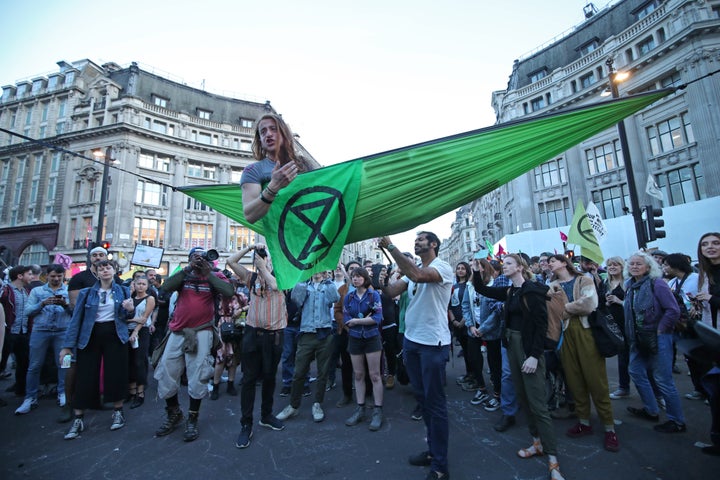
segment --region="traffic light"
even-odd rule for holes
[[[109,251],[111,246],[110,242],[106,241],[105,241],[101,243],[102,248],[103,248],[108,251]]]
[[[654,241],[660,238],[666,238],[666,232],[659,229],[665,226],[665,221],[661,218],[663,214],[662,208],[654,208],[650,205],[645,206],[646,218],[648,229],[648,241]]]

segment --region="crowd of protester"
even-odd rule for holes
[[[14,393],[19,402],[14,414],[27,415],[39,406],[41,385],[54,385],[61,422],[72,422],[64,439],[77,439],[86,429],[85,413],[111,404],[110,430],[120,430],[126,423],[125,404],[131,409],[142,407],[152,374],[159,398],[165,402],[165,416],[155,435],[168,436],[184,423],[183,441],[192,442],[201,435],[199,418],[202,399],[218,400],[225,382],[225,394],[236,397],[239,384],[242,416],[235,445],[242,450],[251,446],[257,385],[261,396],[259,426],[282,432],[286,422],[302,413],[302,399],[314,394],[309,412],[314,422],[325,421],[325,393],[337,388],[336,372],[341,371],[339,408],[354,406],[344,425],[379,432],[389,422],[383,407],[386,391],[409,383],[418,404],[410,417],[424,423],[428,449],[408,458],[410,464],[429,467],[427,479],[449,478],[447,389],[457,387],[445,379],[446,365],[457,346],[466,372],[455,380],[458,388],[468,392],[467,402],[489,412],[502,411],[494,428],[499,434],[515,426],[518,409],[524,409],[532,444],[516,451],[522,459],[547,455],[549,478],[562,480],[553,418],[575,417],[578,421],[564,433],[570,438],[593,436],[593,423],[602,428],[604,449],[615,453],[622,447],[615,430],[619,402],[629,398],[634,384],[640,403],[626,406],[628,415],[652,423],[659,434],[681,434],[687,430],[682,401],[705,401],[710,407],[712,444],[702,452],[720,456],[720,352],[677,351],[679,340],[691,336],[696,321],[716,331],[720,301],[720,232],[701,236],[695,253],[636,252],[627,259],[610,255],[603,266],[587,258],[544,252],[535,257],[513,252],[498,258],[471,258],[452,266],[438,258],[440,240],[430,232],[419,232],[413,253],[399,251],[386,236],[378,242],[392,260],[390,265],[350,262],[332,271],[318,272],[289,291],[279,290],[265,244],[249,245],[230,255],[223,271],[217,266],[217,252],[196,247],[190,251],[185,266],[164,279],[153,269],[137,271],[125,282],[104,247],[90,249],[87,269],[67,279],[68,264],[58,261],[45,267],[17,265],[6,270],[0,294],[3,348],[0,377],[11,377],[10,354],[14,360],[14,382],[5,392]],[[268,115],[258,122],[256,157],[261,161],[244,171],[242,183],[244,212],[251,222],[263,216],[279,191],[308,166],[283,150],[292,135],[279,117]],[[602,310],[623,333],[624,343],[617,348],[618,382],[611,389],[604,355],[592,330]],[[693,386],[692,392],[679,392],[673,378],[676,357],[687,363]],[[554,322],[559,324],[559,338],[548,338]],[[289,401],[284,407],[275,409],[276,395]],[[187,392],[187,415],[179,399]],[[561,314],[552,306],[561,301]],[[281,385],[276,389],[279,368]]]

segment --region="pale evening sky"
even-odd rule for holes
[[[126,66],[134,60],[157,73],[212,92],[262,102],[268,99],[299,136],[302,144],[321,163],[327,165],[491,125],[495,122],[490,93],[506,88],[514,60],[585,20],[582,11],[588,0],[516,0],[510,3],[473,0],[371,0],[352,2],[339,0],[275,1],[219,0],[127,1],[119,2],[77,0],[7,0],[0,10],[0,30],[4,48],[0,49],[0,86],[58,70],[56,62],[88,59],[100,64],[110,61]],[[446,239],[455,215],[454,211],[434,221],[393,238],[400,248],[411,251],[415,231],[428,228]],[[594,2],[599,10],[608,4],[608,0]]]

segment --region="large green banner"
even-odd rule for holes
[[[597,134],[674,91],[660,90],[478,130],[337,164],[300,175],[278,195],[267,216],[255,224],[248,223],[242,214],[241,188],[237,185],[197,186],[180,187],[180,191],[206,204],[266,237],[280,288],[290,288],[316,271],[335,269],[344,244],[405,231],[467,204]]]

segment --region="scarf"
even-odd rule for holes
[[[628,303],[630,312],[626,311],[626,317],[631,317],[638,328],[643,326],[645,315],[654,307],[654,294],[652,286],[653,279],[646,275],[640,280],[636,281],[632,278],[629,279],[626,301],[626,306]]]

